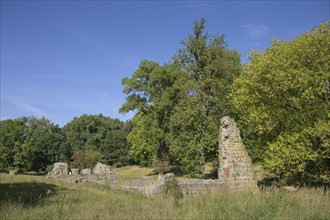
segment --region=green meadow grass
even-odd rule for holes
[[[113,170],[115,173],[118,180],[123,181],[127,181],[136,180],[138,177],[143,176],[149,176],[153,179],[157,179],[157,175],[155,175],[154,170],[153,168],[136,166],[125,166],[123,167],[113,168]]]
[[[210,194],[203,194],[196,196],[187,196],[176,202],[173,197],[161,195],[153,197],[147,197],[138,192],[123,190],[114,185],[78,184],[70,184],[37,176],[27,176],[23,175],[13,176],[6,174],[0,174],[0,219],[124,219],[330,219],[330,194],[320,189],[301,189],[295,192],[289,192],[273,188],[269,188],[262,191],[241,192],[237,193],[224,190]]]
[[[126,166],[122,167],[114,168],[113,169],[116,174],[117,179],[121,181],[128,181],[135,180],[140,177],[143,176],[148,176],[153,180],[157,180],[157,175],[154,168],[137,166]],[[206,163],[205,166],[205,178],[216,178],[214,173],[217,173],[217,166],[212,163]],[[185,180],[190,178],[187,176],[176,176],[176,178],[180,180]]]

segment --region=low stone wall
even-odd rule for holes
[[[207,192],[215,192],[222,188],[226,187],[225,186],[224,182],[222,182],[218,180],[207,180],[195,179],[191,179],[193,180],[189,180],[179,181],[179,185],[184,195],[194,195]]]
[[[182,180],[177,182],[182,191],[183,195],[194,195],[206,192],[213,192],[217,191],[222,188],[225,187],[225,183],[221,181],[217,180],[211,180],[192,179],[188,180]],[[171,178],[175,178],[174,174],[170,173],[163,176],[158,176],[158,181],[152,181],[147,177],[141,177],[138,179],[133,181],[125,182],[120,185],[126,188],[131,188],[136,189],[147,195],[154,195],[158,193],[163,185]]]
[[[88,175],[92,174],[91,169],[87,169],[89,168],[85,169],[82,169],[81,172],[82,175]]]
[[[145,194],[151,194],[147,192],[149,188],[154,186],[155,182],[156,181],[151,181],[150,177],[142,176],[135,180],[127,182],[123,182],[121,185],[122,187],[129,188],[137,189],[138,190]]]

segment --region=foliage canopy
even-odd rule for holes
[[[329,172],[329,134],[329,111],[330,107],[329,96],[330,67],[329,63],[330,57],[330,21],[290,41],[277,41],[273,43],[272,47],[264,52],[252,52],[249,63],[244,66],[244,73],[234,81],[232,96],[234,104],[240,117],[240,121],[245,129],[246,137],[252,146],[252,151],[259,156],[258,160],[264,160],[265,164],[273,176],[279,177],[291,182],[307,181],[307,176],[314,176],[314,181],[323,181],[325,175],[330,179]],[[251,140],[253,137],[256,141]]]

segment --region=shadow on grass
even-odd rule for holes
[[[207,172],[204,176],[204,179],[218,179],[218,170],[216,169],[212,169],[208,174]]]
[[[44,176],[48,173],[44,172],[25,172],[22,174],[33,176]]]
[[[3,184],[0,184],[0,204],[14,204],[28,206],[33,206],[38,204],[42,204],[46,198],[55,194],[57,189],[57,186],[53,184],[41,183],[7,183]]]
[[[218,179],[218,167],[214,165],[212,167],[208,168],[207,172],[205,172],[204,176],[205,177],[201,179]],[[183,170],[179,167],[173,166],[173,168],[172,166],[168,172],[174,173],[176,175],[174,176],[180,177],[184,176],[184,174]],[[201,175],[199,174],[197,174],[189,177],[193,178],[201,178]],[[153,172],[156,174],[158,174],[155,171]]]

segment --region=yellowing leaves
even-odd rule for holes
[[[319,137],[319,133],[315,132],[307,136],[303,136],[311,129],[317,129],[316,123],[327,123],[330,106],[328,99],[329,95],[327,84],[330,80],[330,36],[329,21],[291,41],[275,41],[272,46],[264,52],[252,52],[249,63],[244,66],[244,73],[235,79],[231,96],[235,107],[240,117],[241,123],[245,125],[246,133],[257,140],[250,142],[259,144],[250,147],[264,149],[269,141],[265,163],[273,175],[282,177],[289,181],[304,178],[300,175],[308,175],[310,179],[319,179],[311,174],[314,172],[322,172],[329,167],[323,164],[330,162],[325,160],[324,154],[329,156],[329,152],[325,150],[328,142],[323,141],[320,145],[314,142]],[[319,169],[309,167],[318,159],[321,165]],[[314,146],[321,145],[321,152],[314,152]]]

